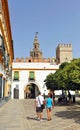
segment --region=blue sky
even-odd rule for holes
[[[12,36],[14,43],[14,56],[15,58],[19,57],[19,58],[23,57],[25,58],[30,56],[30,51],[33,47],[33,43],[35,34],[35,32],[38,32],[38,37],[40,45],[40,51],[41,49],[43,53],[43,57],[47,58],[52,57],[56,57],[56,48],[59,43],[68,44],[72,44],[73,50],[73,57],[75,58],[79,58],[80,56],[80,0],[8,0],[10,17],[11,27],[12,32]]]

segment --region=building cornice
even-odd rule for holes
[[[9,48],[8,52],[10,53],[11,61],[12,62],[14,58],[13,44],[12,41],[12,35],[11,31],[10,20],[8,6],[8,1],[6,0],[7,1],[3,0],[2,1],[2,9],[4,13],[4,16],[7,30],[8,40]]]
[[[33,70],[37,70],[35,71],[39,70],[38,71],[44,70],[44,71],[48,70],[46,71],[50,70],[54,70],[52,71],[57,70],[59,69],[57,68],[47,68],[43,67],[45,68],[13,68],[11,69],[15,71],[16,69],[16,71],[19,70],[17,71],[24,70],[30,70],[28,71]]]

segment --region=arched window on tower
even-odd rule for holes
[[[35,46],[35,50],[37,48],[36,44]]]
[[[30,58],[28,62],[31,62]]]

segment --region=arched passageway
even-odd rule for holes
[[[29,83],[25,88],[24,93],[24,98],[26,99],[27,98],[31,98],[31,99],[36,97],[39,91],[39,89],[37,85],[33,83]]]

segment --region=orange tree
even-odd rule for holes
[[[54,74],[52,73],[48,75],[44,81],[48,89],[55,90],[61,89],[64,90],[80,90],[80,59],[74,59],[70,62],[72,63],[67,63],[65,62],[60,65],[59,70],[57,70]]]

